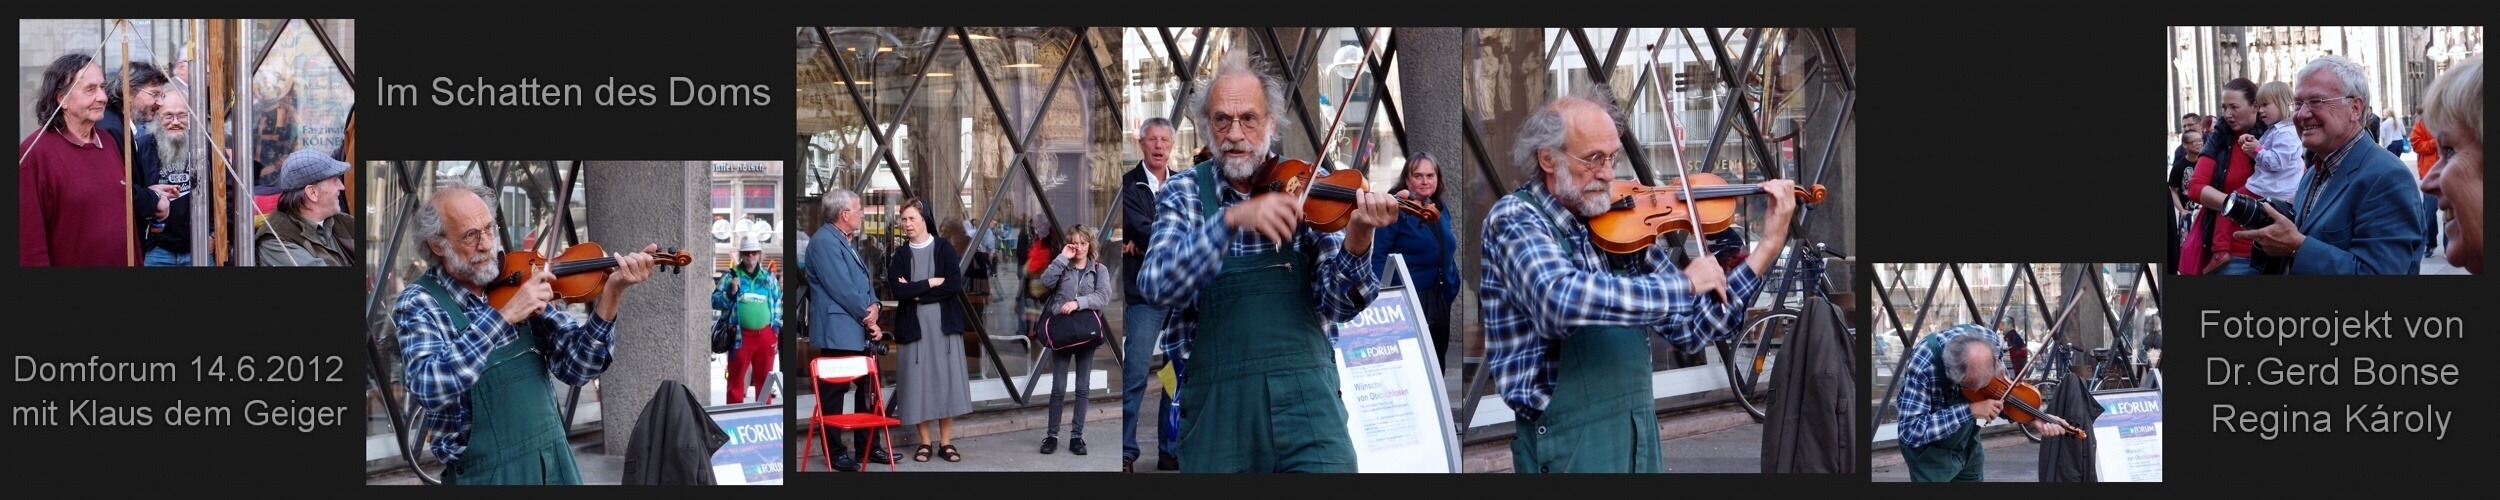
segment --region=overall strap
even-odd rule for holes
[[[459,330],[465,331],[471,328],[470,321],[465,312],[465,306],[454,297],[433,274],[427,274],[415,282],[442,307]]]

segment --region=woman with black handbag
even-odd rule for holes
[[[1046,437],[1039,449],[1040,453],[1049,454],[1056,451],[1061,408],[1067,380],[1072,376],[1077,384],[1068,450],[1077,455],[1088,454],[1082,437],[1090,391],[1091,362],[1107,328],[1099,311],[1108,307],[1112,290],[1110,272],[1098,259],[1093,247],[1098,232],[1081,224],[1071,227],[1059,254],[1043,272],[1040,279],[1051,290],[1044,304],[1047,316],[1042,334],[1052,350],[1048,355],[1053,380]]]
[[[899,304],[894,339],[900,346],[892,416],[905,425],[915,425],[920,442],[912,460],[926,463],[934,452],[949,462],[961,462],[962,455],[951,443],[954,417],[971,412],[964,341],[958,335],[965,330],[959,297],[964,281],[959,272],[958,251],[945,239],[935,238],[922,206],[914,200],[906,200],[899,210],[897,224],[903,228],[909,243],[892,249],[886,274],[895,281],[888,287]],[[937,421],[937,433],[931,433],[931,420]]]

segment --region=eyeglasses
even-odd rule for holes
[[[1581,171],[1588,171],[1592,172],[1599,171],[1601,167],[1610,170],[1614,165],[1617,158],[1617,154],[1600,151],[1577,157],[1565,155],[1580,163]]]
[[[1214,130],[1220,133],[1230,131],[1237,126],[1255,123],[1262,118],[1257,112],[1243,114],[1237,117],[1218,113],[1214,114],[1210,120],[1214,126]]]
[[[2305,110],[2324,103],[2354,98],[2352,96],[2344,96],[2340,97],[2303,100],[2295,101],[2295,111]]]
[[[487,228],[473,229],[464,232],[458,240],[463,245],[473,248],[480,246],[490,237],[500,238],[499,224],[490,224]]]
[[[160,87],[160,89],[152,89],[140,92],[140,94],[145,95],[153,99],[161,99],[165,94]]]

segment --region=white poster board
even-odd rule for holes
[[[2097,444],[2095,451],[2095,470],[2101,482],[2161,482],[2163,472],[2162,435],[2163,426],[2161,390],[2141,389],[2094,394],[2095,402],[2102,406],[2103,414],[2094,422],[2093,435]]]
[[[1335,349],[1341,399],[1347,411],[1349,434],[1356,450],[1359,473],[1459,473],[1460,453],[1436,346],[1431,345],[1428,325],[1421,308],[1405,286],[1383,287],[1371,304],[1352,321],[1339,323]],[[1397,276],[1396,283],[1408,283],[1402,257],[1393,255],[1386,271]]]

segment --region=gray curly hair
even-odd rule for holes
[[[459,180],[438,188],[431,194],[426,203],[421,204],[416,214],[416,232],[422,236],[427,248],[436,249],[436,252],[427,252],[429,257],[439,261],[441,257],[440,253],[449,247],[450,235],[445,234],[445,223],[441,206],[442,199],[451,193],[465,191],[476,195],[485,205],[489,213],[495,213],[496,198],[493,191],[482,185],[464,180]]]
[[[1561,153],[1566,141],[1568,131],[1567,122],[1563,112],[1568,103],[1584,103],[1602,110],[1610,121],[1614,121],[1618,111],[1608,96],[1596,92],[1592,89],[1580,89],[1557,99],[1537,111],[1519,129],[1511,154],[1515,167],[1521,170],[1526,179],[1541,181],[1546,180],[1539,163],[1539,154],[1548,151]]]
[[[1229,51],[1221,61],[1214,75],[1197,83],[1198,91],[1191,94],[1186,103],[1190,115],[1202,120],[1199,129],[1208,143],[1217,142],[1215,128],[1208,120],[1208,98],[1215,83],[1231,77],[1243,75],[1256,77],[1264,92],[1267,108],[1264,112],[1269,115],[1271,122],[1268,145],[1272,147],[1278,144],[1284,134],[1276,133],[1288,125],[1289,103],[1286,93],[1288,86],[1264,58],[1253,58],[1243,50]]]

